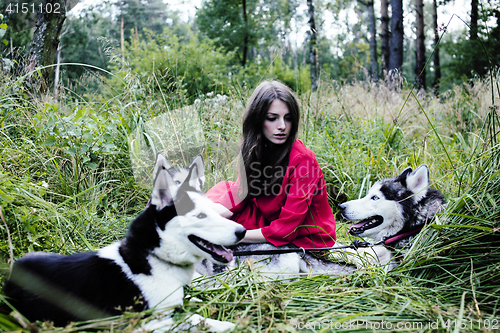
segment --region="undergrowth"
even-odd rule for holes
[[[419,94],[390,82],[358,82],[342,85],[336,82],[323,82],[318,92],[299,95],[302,111],[300,138],[316,154],[328,185],[330,204],[337,218],[339,240],[349,242],[346,224],[338,214],[336,204],[363,196],[375,181],[396,175],[407,166],[416,167],[424,163],[430,166],[432,186],[445,194],[448,204],[446,211],[425,228],[401,265],[389,273],[378,267],[361,270],[349,276],[333,278],[327,276],[305,277],[292,281],[268,281],[246,266],[216,277],[198,280],[186,289],[186,303],[174,315],[181,320],[188,313],[198,313],[211,318],[237,322],[240,331],[332,331],[343,332],[383,330],[380,326],[384,322],[391,331],[489,331],[499,316],[499,231],[500,184],[498,176],[500,153],[498,138],[499,72],[487,78],[458,86],[441,96]],[[32,251],[51,251],[65,254],[97,249],[123,237],[131,220],[144,208],[149,196],[148,180],[138,179],[138,164],[134,157],[133,143],[143,140],[138,151],[143,154],[146,170],[153,152],[163,151],[181,165],[190,159],[181,153],[189,143],[204,155],[207,171],[207,188],[219,180],[234,177],[242,114],[249,92],[235,84],[228,95],[207,94],[199,96],[190,107],[181,92],[165,94],[141,85],[140,80],[127,75],[120,91],[113,90],[103,79],[101,91],[78,95],[63,87],[56,95],[38,96],[25,89],[22,80],[6,79],[0,90],[0,206],[4,220],[0,221],[2,282],[6,278],[11,262]],[[130,314],[67,327],[64,331],[95,329],[129,331],[139,326],[142,314]],[[23,319],[10,317],[9,310],[0,315],[0,327],[6,330],[23,329]],[[202,288],[211,279],[225,281],[220,288]],[[192,129],[194,125],[203,135],[181,141]],[[166,117],[161,127],[151,125],[162,115]],[[44,323],[43,331],[63,331]]]

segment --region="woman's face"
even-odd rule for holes
[[[270,141],[275,144],[281,144],[285,143],[289,136],[291,131],[292,125],[292,118],[288,109],[285,103],[278,99],[275,99],[271,104],[266,116],[263,126],[263,133],[266,139]]]

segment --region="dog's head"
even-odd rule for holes
[[[176,264],[183,265],[196,263],[205,258],[219,264],[226,264],[233,259],[232,252],[224,246],[236,245],[244,237],[246,229],[239,224],[222,217],[212,208],[214,204],[204,196],[201,190],[203,185],[204,175],[204,169],[202,157],[198,155],[188,168],[178,169],[173,173],[172,168],[168,162],[162,155],[158,155],[155,169],[153,188],[149,207],[141,214],[142,218],[136,219],[131,227],[128,239],[142,233],[149,236],[140,236],[134,237],[144,242],[155,245],[149,249],[153,254],[163,260]]]
[[[171,177],[173,181],[174,186],[171,187],[170,190],[173,196],[175,196],[180,185],[188,178],[189,172],[193,167],[197,168],[198,175],[198,179],[197,179],[200,183],[200,189],[205,181],[204,168],[204,164],[203,159],[201,155],[197,155],[193,160],[190,165],[186,168],[181,168],[172,166],[168,161],[162,154],[158,154],[156,162],[153,171],[153,179],[156,179],[160,170],[166,170]]]
[[[425,223],[425,220],[432,218],[443,202],[443,197],[435,190],[429,189],[429,170],[427,165],[422,165],[413,171],[410,167],[405,169],[400,175],[394,178],[383,180],[374,184],[370,189],[367,195],[363,198],[346,202],[339,206],[343,217],[350,221],[360,221],[350,226],[350,232],[357,235],[374,239],[378,241],[384,240],[397,234],[403,230]]]

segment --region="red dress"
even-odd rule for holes
[[[321,170],[313,152],[304,145],[300,140],[296,140],[290,153],[289,164],[284,175],[283,182],[275,195],[262,196],[242,201],[238,198],[239,183],[226,181],[218,183],[207,192],[206,196],[216,203],[220,203],[233,213],[231,219],[243,225],[246,229],[251,230],[260,228],[266,240],[276,246],[286,245],[292,243],[297,246],[307,248],[320,248],[333,246],[336,240],[335,227],[335,220],[327,199],[326,184]]]

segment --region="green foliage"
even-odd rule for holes
[[[23,12],[22,10],[18,13],[14,13],[15,3],[7,1],[0,1],[0,12],[8,15],[1,15],[0,22],[3,21],[2,26],[0,29],[0,38],[2,38],[0,45],[0,53],[5,57],[12,49],[16,50],[15,54],[9,54],[8,58],[18,61],[28,53],[32,37],[32,28],[35,27],[36,15],[28,11]],[[10,14],[7,9],[11,10]],[[1,30],[4,30],[2,34]]]
[[[202,6],[196,13],[196,22],[202,35],[207,37],[219,46],[230,52],[242,66],[246,66],[247,57],[251,56],[249,50],[259,48],[263,50],[278,43],[280,38],[284,38],[290,31],[290,21],[298,6],[297,1],[247,0],[243,1],[237,0],[212,0],[204,2]]]
[[[149,0],[145,1],[133,0],[124,0],[119,3],[114,4],[116,10],[120,10],[116,21],[120,22],[123,18],[124,26],[124,37],[127,41],[131,41],[136,31],[142,31],[143,29],[147,29],[156,33],[161,33],[166,25],[167,18],[169,18],[170,14],[167,10],[167,5],[161,0]]]
[[[483,77],[500,66],[500,56],[498,51],[500,48],[500,35],[496,34],[491,34],[490,38],[486,39],[470,40],[465,35],[460,36],[458,40],[452,40],[443,44],[443,50],[447,53],[453,55],[448,64],[443,64],[443,70],[446,75],[443,80],[443,84],[449,87],[451,83],[455,83],[464,82],[476,76]],[[500,27],[496,27],[493,32],[500,31]]]
[[[113,28],[113,23],[103,17],[109,8],[101,5],[100,11],[94,10],[85,10],[81,12],[79,16],[69,15],[65,22],[60,39],[61,49],[61,62],[66,63],[87,64],[99,67],[103,69],[107,69],[109,61],[109,50],[110,44],[113,39],[112,34],[109,34]],[[62,79],[72,82],[76,82],[85,73],[90,70],[87,66],[64,66]],[[109,36],[103,39],[104,34]]]
[[[67,115],[63,117],[65,111],[59,110],[59,105],[52,103],[46,103],[43,111],[35,116],[34,120],[34,124],[40,137],[41,144],[50,150],[61,149],[63,153],[72,157],[77,165],[91,170],[95,170],[99,167],[103,167],[102,163],[104,163],[103,156],[110,157],[118,153],[117,145],[122,147],[126,141],[126,135],[118,128],[121,121],[107,113],[96,114],[94,110],[84,105],[77,104]]]
[[[0,38],[2,38],[4,36],[7,29],[7,24],[3,23],[1,24],[0,25]],[[4,16],[1,13],[0,16],[0,22],[3,21]],[[1,41],[6,45],[8,44],[8,43],[5,39]]]
[[[0,67],[2,71],[4,70],[8,71],[14,64],[14,63],[11,59],[5,58],[1,58],[0,61]],[[8,41],[5,39],[1,39],[4,37],[8,27],[9,26],[5,23],[0,23],[0,38],[2,43],[6,46],[8,45]],[[0,16],[0,22],[2,22],[4,18],[4,17],[1,13]]]
[[[272,59],[272,61],[260,58],[255,62],[248,65],[244,68],[240,68],[236,73],[235,78],[238,82],[244,86],[251,87],[257,86],[262,80],[271,79],[276,79],[281,81],[299,93],[304,93],[310,89],[311,83],[310,71],[308,67],[301,67],[295,70],[288,64],[284,62],[280,54],[276,54]]]
[[[209,93],[222,94],[229,94],[235,86],[244,87],[251,87],[266,79],[272,78],[280,80],[299,92],[306,92],[310,86],[310,76],[308,68],[301,67],[295,71],[289,64],[285,63],[279,53],[274,55],[271,60],[259,58],[245,67],[231,66],[233,54],[215,46],[210,40],[192,34],[188,42],[183,42],[167,27],[161,35],[157,35],[145,30],[138,40],[133,40],[131,44],[126,44],[124,68],[118,60],[111,65],[111,69],[116,73],[116,77],[112,77],[107,81],[115,88],[121,90],[127,80],[134,80],[138,91],[138,96],[145,98],[147,93],[161,91],[176,97],[168,100],[168,105],[176,107],[183,104],[185,99],[190,104],[198,97]]]
[[[224,52],[219,48],[215,47],[211,41],[205,39],[200,42],[196,36],[192,35],[187,43],[181,43],[180,39],[167,27],[161,35],[156,35],[149,31],[144,31],[140,39],[134,39],[131,44],[126,44],[125,60],[125,71],[120,70],[122,65],[118,63],[111,65],[119,76],[131,75],[137,78],[141,86],[148,91],[163,91],[169,94],[180,94],[192,102],[200,94],[211,92],[223,93],[228,91],[230,79],[227,66],[228,60],[232,55]],[[110,82],[114,85],[122,85],[123,81],[112,78]]]
[[[256,21],[259,15],[254,11],[258,1],[244,1],[248,7],[243,8],[243,2],[238,0],[230,1],[206,1],[197,13],[197,24],[207,37],[215,42],[217,46],[221,46],[226,50],[234,53],[238,60],[244,66],[244,57],[246,60],[246,53],[249,47],[256,46],[262,32]]]

